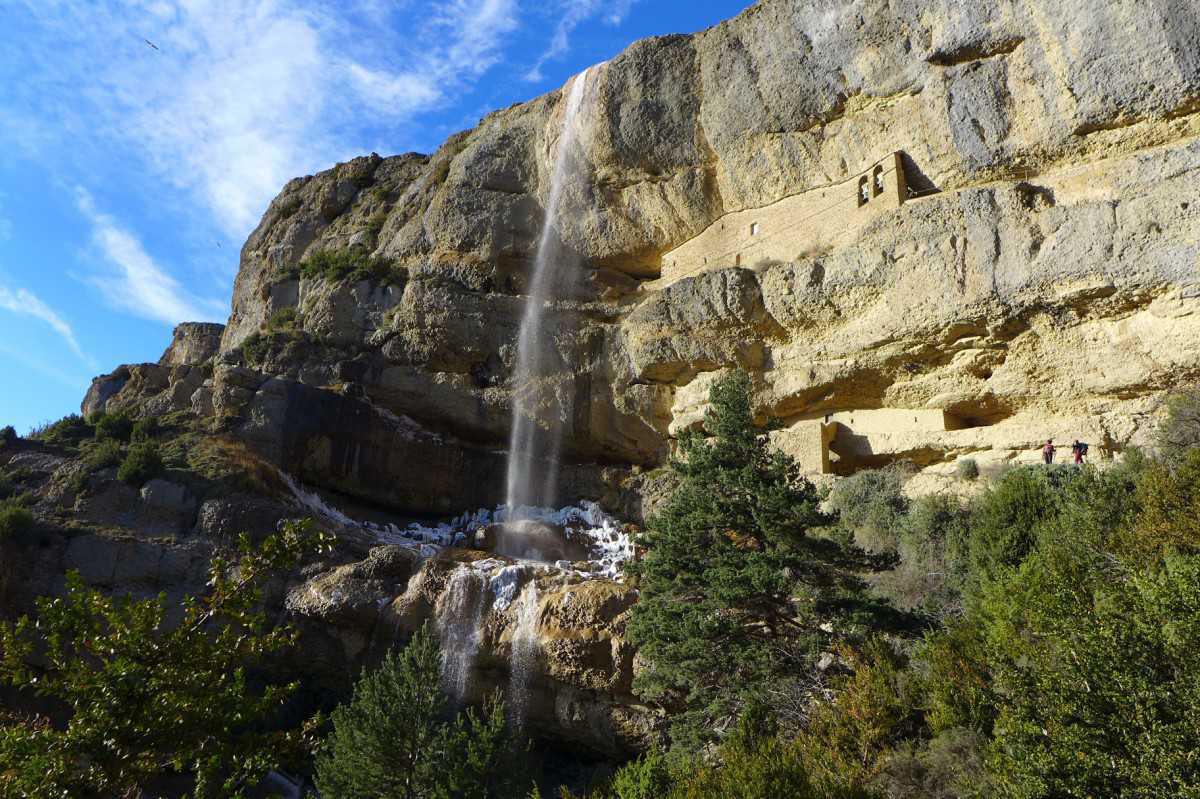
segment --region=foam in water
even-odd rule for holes
[[[355,531],[372,537],[380,543],[398,545],[418,551],[424,557],[433,557],[444,547],[461,545],[478,530],[493,523],[505,523],[519,519],[563,527],[565,536],[581,543],[589,549],[588,566],[580,574],[620,580],[622,565],[633,556],[634,548],[632,540],[618,521],[604,512],[597,503],[585,500],[578,505],[559,509],[524,506],[513,510],[505,506],[499,506],[493,510],[482,508],[462,514],[449,521],[431,525],[411,524],[406,527],[355,520],[340,509],[329,504],[317,493],[305,489],[287,474],[279,474],[299,505],[335,530]]]
[[[469,566],[463,566],[453,572],[435,610],[436,622],[442,647],[442,678],[446,691],[462,703],[470,698],[470,683],[477,654],[481,643],[486,601],[485,580],[477,571]]]
[[[513,608],[516,620],[511,643],[510,662],[510,678],[508,702],[509,717],[513,726],[518,729],[522,728],[528,713],[531,681],[540,651],[537,634],[539,599],[535,581],[531,579],[525,586]]]
[[[583,176],[586,167],[577,144],[580,112],[591,72],[590,68],[572,78],[567,92],[545,214],[518,338],[517,360],[513,378],[513,407],[507,478],[507,506],[514,509],[526,506],[549,506],[556,501],[557,478],[563,419],[567,411],[551,377],[556,372],[554,322],[546,313],[548,301],[561,294],[564,281],[569,277],[573,258],[563,245],[560,232],[564,187]]]

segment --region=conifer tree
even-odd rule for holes
[[[739,371],[713,384],[703,432],[688,432],[680,437],[678,458],[671,463],[679,484],[668,502],[649,522],[642,540],[647,555],[630,569],[639,579],[640,599],[634,607],[628,633],[649,665],[638,677],[634,686],[644,697],[671,706],[673,744],[694,749],[728,729],[746,706],[761,703],[772,684],[809,666],[822,636],[812,615],[817,586],[827,565],[808,531],[828,521],[818,508],[819,495],[791,457],[769,448],[766,435],[754,427],[747,376]]]
[[[398,655],[389,653],[376,671],[365,674],[356,685],[351,701],[337,708],[332,715],[333,728],[316,760],[316,783],[322,795],[342,799],[487,799],[520,795],[522,770],[514,760],[514,747],[501,702],[494,697],[480,716],[472,710],[453,716],[440,685],[441,656],[436,638],[423,627]]]

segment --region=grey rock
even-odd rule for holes
[[[175,326],[171,343],[159,360],[159,364],[165,366],[192,366],[200,364],[212,358],[219,350],[221,338],[225,325],[212,323],[186,322]]]

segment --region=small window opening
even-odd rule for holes
[[[750,226],[750,236],[757,236],[759,232],[759,223],[753,222]]]
[[[885,186],[884,174],[882,165],[876,165],[873,172],[874,194],[876,196],[880,195],[883,191]]]
[[[742,257],[740,253],[735,256],[735,266],[740,266]]]
[[[870,190],[867,176],[862,176],[859,181],[857,199],[860,207],[870,200]]]

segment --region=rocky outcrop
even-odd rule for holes
[[[193,366],[201,364],[215,356],[219,350],[222,336],[225,326],[221,324],[192,322],[177,325],[173,332],[172,342],[157,363],[162,366]]]
[[[1032,444],[1048,436],[1085,438],[1110,455],[1140,441],[1165,390],[1200,373],[1193,329],[1197,224],[1191,195],[1200,164],[1200,66],[1188,55],[1200,32],[1195,15],[1086,3],[1009,2],[990,9],[932,0],[843,0],[814,9],[799,0],[764,0],[735,19],[698,34],[644,40],[593,71],[579,124],[587,173],[565,186],[562,241],[583,266],[549,313],[568,456],[579,478],[565,492],[596,488],[606,467],[660,464],[678,431],[700,420],[705,387],[722,369],[741,367],[753,374],[760,412],[795,426],[862,409],[934,409],[962,422],[955,428],[887,440],[842,426],[828,446],[835,472],[907,458],[936,472],[966,454],[995,464],[1032,456]],[[429,156],[364,157],[287,185],[246,244],[211,395],[214,414],[283,463],[303,452],[308,481],[419,512],[446,512],[498,500],[497,467],[506,446],[515,338],[529,262],[539,233],[562,106],[562,91],[494,113]],[[820,187],[837,186],[896,151],[906,178],[907,200],[790,261],[738,265],[732,253],[715,253],[706,272],[674,282],[659,281],[663,255],[726,217]],[[356,252],[386,262],[389,277],[336,282],[299,266],[320,250]],[[297,326],[285,334],[265,329],[280,309],[294,309]],[[241,355],[242,345],[255,333],[265,360],[251,365]],[[395,435],[393,416],[442,441]],[[314,418],[313,436],[265,420]],[[796,225],[836,226],[840,209],[827,218],[794,220]]]
[[[1200,207],[1195,188],[1200,176],[1200,16],[1176,5],[1026,0],[969,4],[947,0],[762,0],[735,19],[694,35],[648,38],[591,71],[578,120],[583,169],[563,186],[559,242],[579,265],[546,312],[545,340],[556,368],[542,378],[565,432],[562,499],[591,498],[635,521],[660,501],[669,479],[658,471],[679,433],[700,423],[713,379],[736,367],[751,373],[758,417],[783,422],[771,436],[810,470],[845,473],[898,461],[915,463],[925,490],[950,482],[957,458],[973,457],[984,469],[1034,457],[1043,440],[1082,438],[1103,458],[1145,441],[1165,393],[1200,378]],[[184,415],[306,483],[386,514],[452,514],[498,503],[502,496],[518,330],[562,123],[565,92],[561,90],[489,115],[430,155],[365,156],[287,184],[243,247],[228,326],[182,325],[160,363],[124,366],[94,381],[81,410]],[[633,594],[621,584],[495,561],[478,577],[489,589],[467,700],[510,682],[515,641],[533,637],[529,721],[540,732],[607,755],[627,753],[653,737],[654,719],[630,694],[633,660],[622,625]],[[98,585],[137,592],[191,584],[208,547],[241,530],[268,532],[288,509],[255,491],[216,493],[175,478],[137,491],[54,453],[37,452],[40,474],[55,474],[40,511],[87,528],[35,551],[26,592],[61,590],[61,570],[79,564]],[[486,556],[459,551],[423,561],[397,549],[357,542],[280,587],[279,613],[303,625],[308,671],[342,690],[357,667],[424,623],[440,624],[450,579]],[[664,258],[689,242],[749,240],[779,234],[795,249],[686,249],[688,270],[664,269]],[[506,567],[513,591],[536,584],[536,604],[522,620],[491,586]],[[850,218],[883,189],[864,170],[887,163],[895,201]],[[745,227],[737,236],[717,235],[725,224]]]
[[[95,378],[80,406],[85,418],[95,413],[124,411],[139,415],[155,416],[176,411],[195,412],[202,416],[212,416],[212,362],[218,352],[224,325],[210,323],[182,323],[175,328],[171,342],[157,363],[123,365],[111,373]]]

